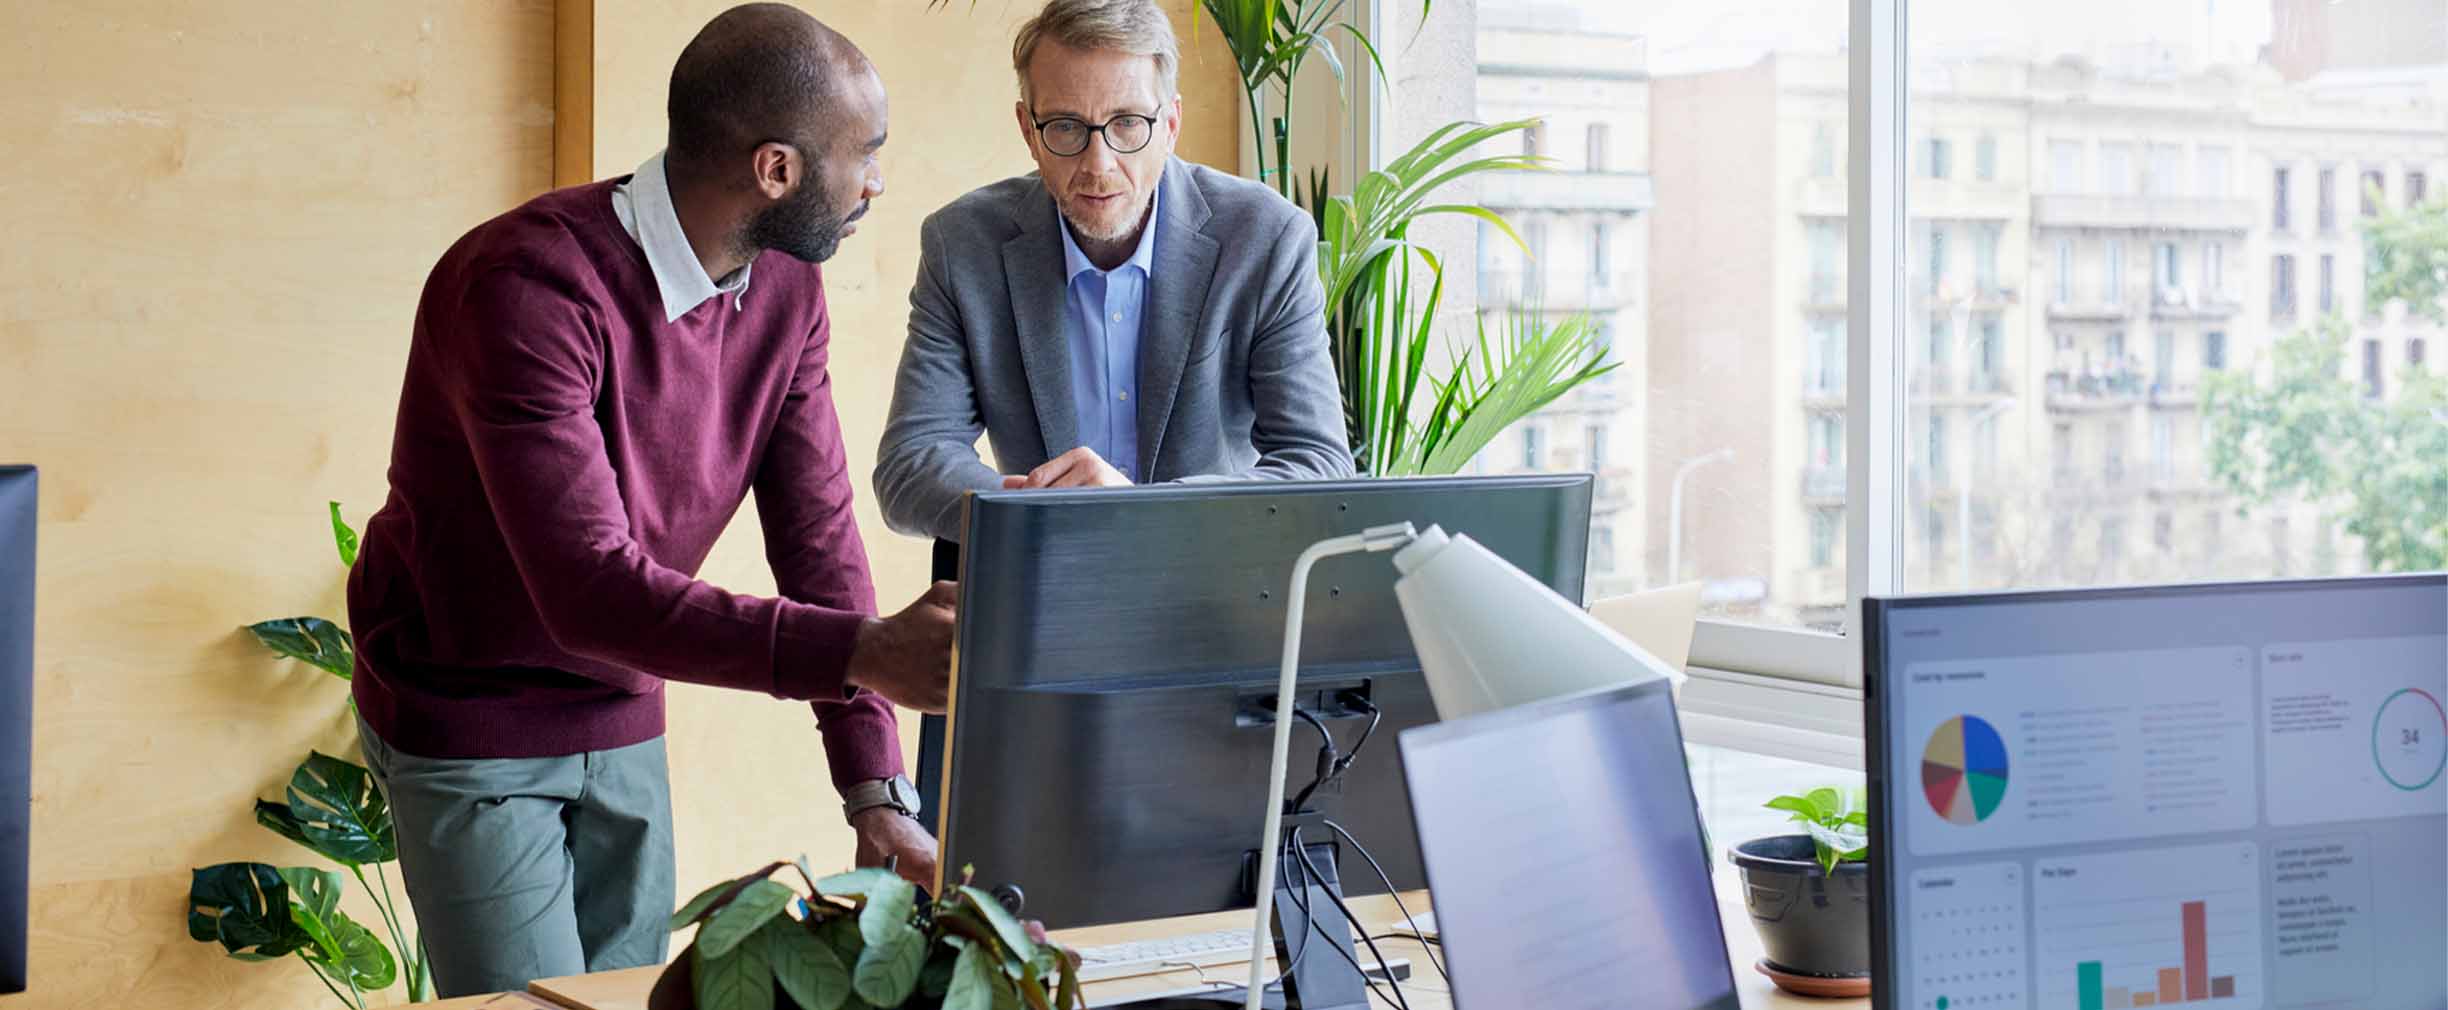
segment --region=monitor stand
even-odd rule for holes
[[[1265,994],[1260,1005],[1268,1010],[1369,1010],[1369,978],[1400,980],[1408,976],[1407,964],[1398,961],[1375,967],[1364,977],[1355,967],[1360,962],[1351,928],[1337,903],[1342,896],[1333,844],[1305,844],[1309,867],[1293,862],[1280,874],[1271,908],[1276,965],[1294,965],[1277,988]],[[1096,1005],[1114,1010],[1238,1010],[1245,1005],[1246,986],[1218,987],[1193,994],[1174,994],[1121,1003]],[[1255,877],[1256,852],[1249,853],[1249,875]],[[1298,878],[1304,886],[1290,886]],[[1234,967],[1246,973],[1246,964]]]

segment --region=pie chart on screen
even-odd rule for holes
[[[1923,752],[1922,777],[1926,798],[1934,812],[1947,821],[1961,825],[1977,824],[1989,818],[1999,807],[2009,786],[2008,757],[2004,740],[1987,721],[1966,714],[1947,720],[1933,733]]]

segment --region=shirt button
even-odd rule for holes
[[[1119,313],[1114,313],[1111,317],[1112,322],[1118,322],[1122,321],[1122,315]]]
[[[1118,394],[1118,399],[1122,401],[1127,401],[1129,397],[1127,392],[1122,392]]]

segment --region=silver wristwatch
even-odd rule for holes
[[[905,816],[915,818],[922,808],[918,789],[906,775],[897,775],[890,778],[865,781],[851,787],[843,793],[845,818],[853,817],[863,811],[877,807],[888,807]]]

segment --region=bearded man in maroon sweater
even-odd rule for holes
[[[831,774],[859,840],[855,860],[931,881],[936,847],[916,822],[891,704],[937,713],[945,706],[955,590],[941,582],[900,614],[878,619],[827,367],[831,332],[820,268],[884,186],[876,157],[886,138],[886,96],[872,64],[850,42],[793,7],[758,3],[722,13],[685,48],[671,76],[668,147],[629,176],[548,193],[469,232],[435,266],[419,304],[395,433],[388,500],[368,526],[348,594],[360,650],[354,686],[368,762],[392,803],[406,880],[442,996],[520,989],[536,978],[659,963],[667,953],[666,918],[675,902],[663,697],[668,680],[750,690],[812,704]],[[748,493],[754,494],[778,597],[738,595],[694,576]]]

